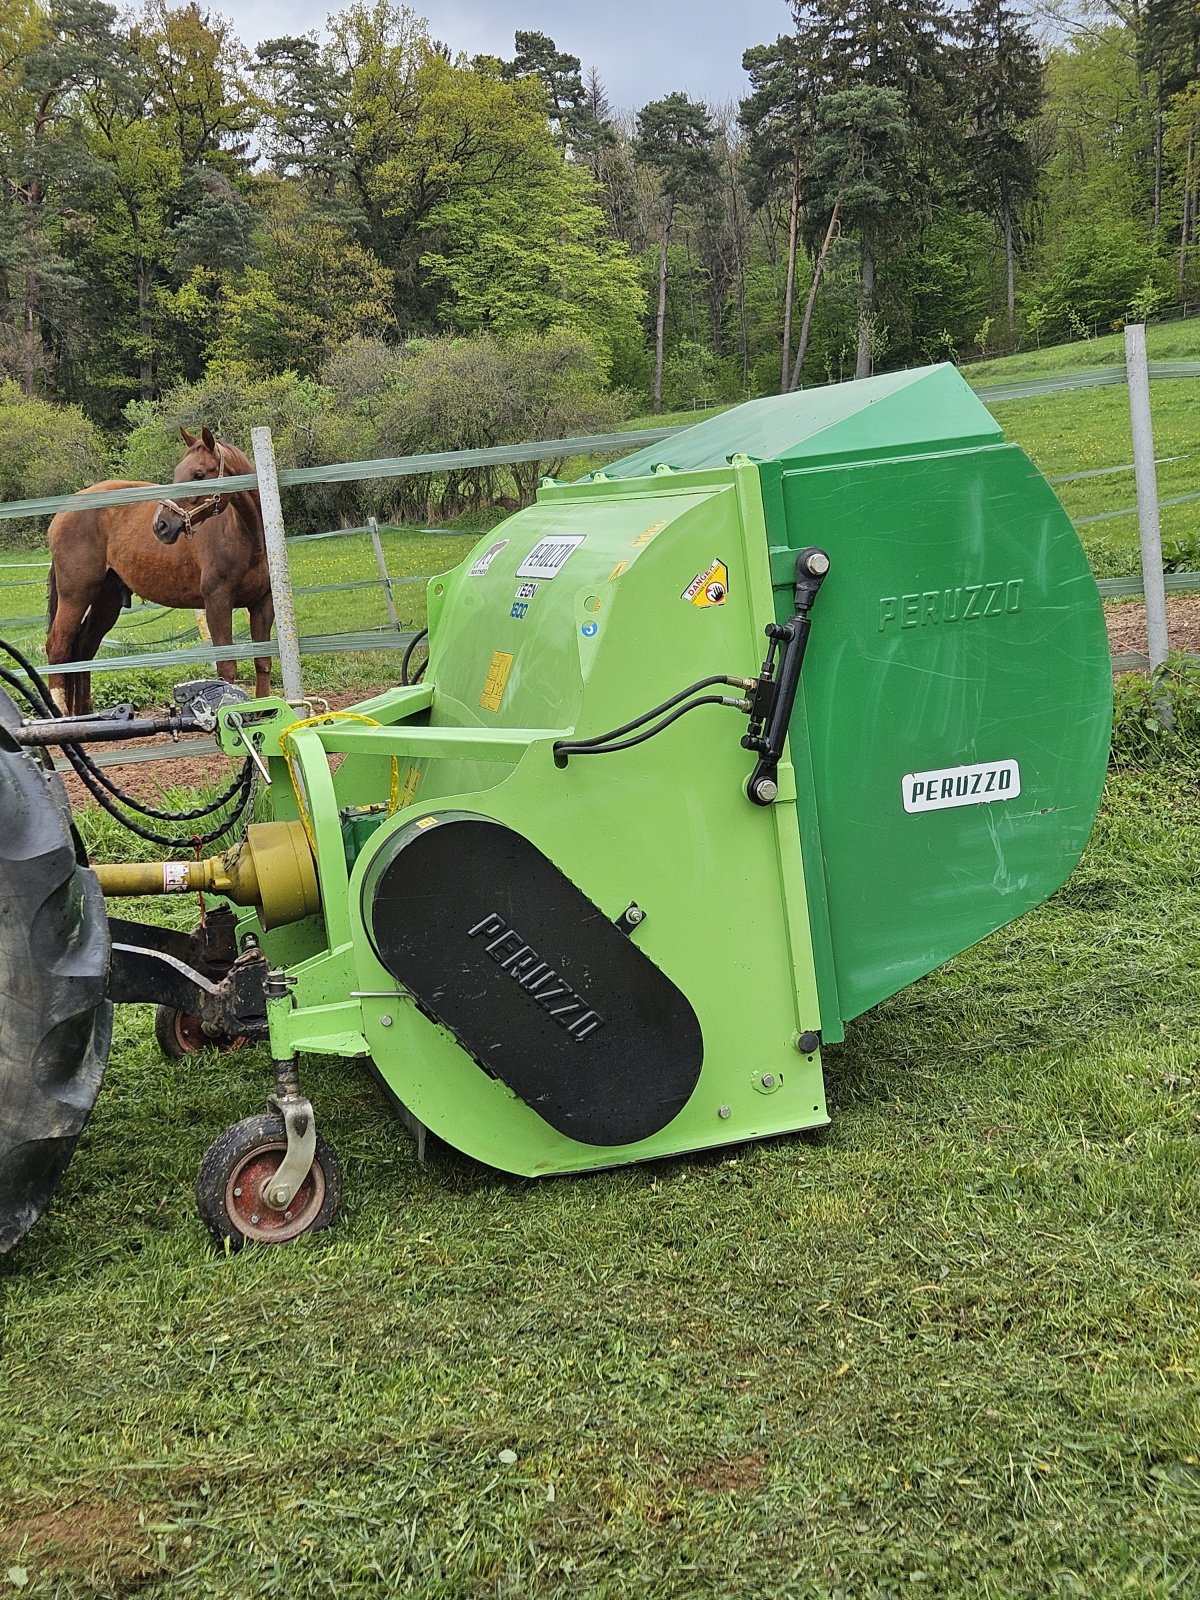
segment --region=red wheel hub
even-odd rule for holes
[[[319,1213],[324,1202],[326,1187],[324,1173],[319,1162],[315,1162],[288,1206],[281,1211],[271,1207],[264,1198],[265,1191],[283,1161],[287,1145],[282,1141],[269,1141],[247,1153],[231,1172],[226,1187],[225,1203],[228,1216],[247,1239],[280,1243],[299,1237],[306,1231]]]

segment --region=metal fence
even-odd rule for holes
[[[444,472],[479,466],[494,466],[625,453],[684,431],[680,426],[542,441],[476,450],[422,454],[279,470],[275,476],[278,485],[329,484]],[[187,627],[139,652],[55,664],[54,672],[114,673],[172,667],[191,669],[281,654],[277,638],[265,643],[242,641],[221,648],[200,641],[197,628]],[[0,521],[49,516],[58,510],[198,497],[212,492],[208,480],[35,498],[0,504]],[[1114,365],[1086,369],[1061,377],[1038,378],[975,389],[985,404],[1060,394],[1068,391],[1126,383],[1126,367]],[[306,656],[404,648],[414,632],[397,624],[299,637],[299,652]],[[428,575],[391,575],[380,558],[379,576],[342,583],[288,586],[290,595],[302,596],[381,589],[386,592],[427,581]],[[0,563],[0,610],[10,591],[43,589],[49,561],[32,559]],[[1149,362],[1149,377],[1156,379],[1200,378],[1200,362]],[[1063,484],[1099,477],[1134,473],[1133,462],[1052,476],[1050,483]],[[1104,597],[1142,594],[1144,586],[1139,578],[1098,579],[1097,588]],[[284,541],[290,547],[313,541],[362,536],[372,530],[360,526],[292,536]],[[111,763],[163,759],[178,748],[107,752]],[[1139,507],[1131,505],[1074,520],[1076,528],[1136,516]],[[1200,589],[1200,571],[1167,574],[1165,588],[1172,591]],[[45,623],[44,612],[0,615],[0,628],[31,627]],[[260,488],[259,473],[224,478],[223,487],[231,492]],[[143,602],[132,613],[147,623],[179,613]],[[1200,500],[1200,490],[1161,500],[1165,507]],[[1117,670],[1145,664],[1146,657],[1130,656],[1114,661]],[[406,533],[450,536],[457,529],[404,529]],[[201,743],[189,742],[188,753],[202,753]],[[1160,465],[1186,458],[1162,457]]]

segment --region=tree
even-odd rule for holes
[[[871,372],[877,262],[883,248],[895,245],[929,213],[933,197],[955,160],[953,128],[947,101],[955,55],[947,47],[953,30],[943,0],[792,0],[797,29],[807,55],[823,64],[830,88],[817,113],[822,181],[829,199],[829,181],[844,168],[850,174],[857,200],[841,206],[841,222],[860,231],[860,308],[856,377]],[[874,130],[861,110],[874,105],[883,122]],[[842,99],[863,91],[868,99]],[[873,101],[868,96],[880,93],[892,98]]]
[[[829,215],[838,207],[846,225],[858,233],[860,244],[860,285],[856,377],[868,376],[872,369],[876,317],[875,294],[875,262],[879,240],[895,233],[898,213],[905,211],[912,135],[900,90],[862,86],[826,95],[818,109],[812,161],[813,181],[820,203]]]
[[[517,30],[514,37],[515,59],[502,65],[507,78],[534,77],[544,90],[547,117],[553,123],[556,140],[564,150],[573,144],[577,125],[585,108],[586,100],[579,58],[559,51],[551,38],[539,32]]]
[[[637,115],[637,155],[657,175],[662,207],[657,303],[653,403],[655,414],[662,411],[663,342],[665,314],[668,250],[676,206],[682,194],[692,197],[716,178],[717,170],[711,147],[715,135],[706,107],[677,92],[645,106]]]
[[[481,197],[468,195],[437,208],[428,225],[437,245],[422,257],[422,264],[449,293],[442,310],[449,325],[461,331],[491,330],[503,337],[519,333],[545,333],[556,327],[571,327],[591,337],[608,358],[634,335],[646,299],[629,252],[612,238],[588,173],[554,160],[539,174],[535,188],[519,185]]]
[[[17,5],[6,15],[0,53],[9,63],[3,87],[3,139],[0,143],[0,166],[10,206],[5,277],[8,298],[17,303],[19,327],[12,356],[26,394],[33,394],[39,372],[47,366],[46,325],[55,302],[64,302],[76,288],[62,245],[63,207],[87,160],[77,98],[83,86],[122,76],[122,49],[113,32],[115,9],[99,0],[61,0],[49,13]]]
[[[754,46],[743,54],[743,67],[750,79],[752,93],[741,102],[738,118],[748,137],[747,161],[753,203],[761,204],[783,174],[788,190],[788,235],[784,299],[780,393],[790,388],[792,338],[791,332],[801,205],[801,181],[806,153],[811,143],[814,116],[820,85],[816,64],[803,55],[798,37],[782,35],[771,45]]]
[[[1034,190],[1038,175],[1031,151],[1029,129],[1042,108],[1044,69],[1032,35],[1001,0],[975,0],[967,16],[964,54],[966,98],[971,109],[964,144],[968,196],[996,220],[1004,245],[1007,317],[1010,334],[1015,330],[1015,260],[1019,210]]]

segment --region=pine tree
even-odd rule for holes
[[[661,413],[668,247],[677,204],[681,197],[694,198],[717,178],[717,166],[711,148],[716,135],[706,106],[679,92],[648,104],[637,113],[636,153],[639,159],[656,172],[663,206],[658,280],[653,411]]]
[[[1006,311],[1010,333],[1015,330],[1015,260],[1019,210],[1033,193],[1038,176],[1030,142],[1031,128],[1043,102],[1043,66],[1031,32],[1001,0],[975,0],[965,20],[964,83],[969,110],[964,146],[968,196],[995,220],[1004,243],[1006,273]]]
[[[943,0],[792,0],[797,32],[807,58],[820,61],[833,94],[883,90],[898,97],[888,103],[886,135],[876,140],[859,118],[860,102],[842,103],[826,120],[831,162],[857,151],[871,153],[870,201],[857,209],[860,241],[860,312],[856,377],[867,376],[871,370],[877,260],[881,250],[896,241],[928,212],[931,195],[954,160],[954,133],[949,109],[948,80],[953,53],[946,48],[956,29]],[[842,218],[849,227],[853,208],[842,205]],[[904,134],[900,133],[895,116],[903,118]],[[880,184],[897,186],[885,195]]]

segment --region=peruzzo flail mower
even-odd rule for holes
[[[339,716],[311,720],[276,698],[217,705],[187,700],[175,726],[213,720],[224,751],[249,756],[269,777],[274,821],[250,826],[224,855],[137,866],[82,867],[68,815],[35,747],[112,732],[112,719],[68,729],[7,714],[0,773],[0,1245],[11,1245],[44,1209],[101,1084],[112,1000],[156,1001],[167,1046],[267,1038],[276,1079],[267,1111],[221,1133],[199,1173],[200,1212],[219,1239],[288,1240],[329,1222],[340,1178],[297,1073],[306,1053],[370,1060],[420,1140],[428,1130],[479,1160],[520,1175],[578,1172],[808,1128],[827,1121],[821,1058],[852,1019],[1046,898],[1069,874],[1087,841],[1102,790],[1111,721],[1111,665],[1097,592],[1075,532],[1046,482],[948,365],[746,404],[573,484],[551,484],[430,588],[428,672]],[[195,935],[107,916],[102,897],[200,889],[221,899]]]

